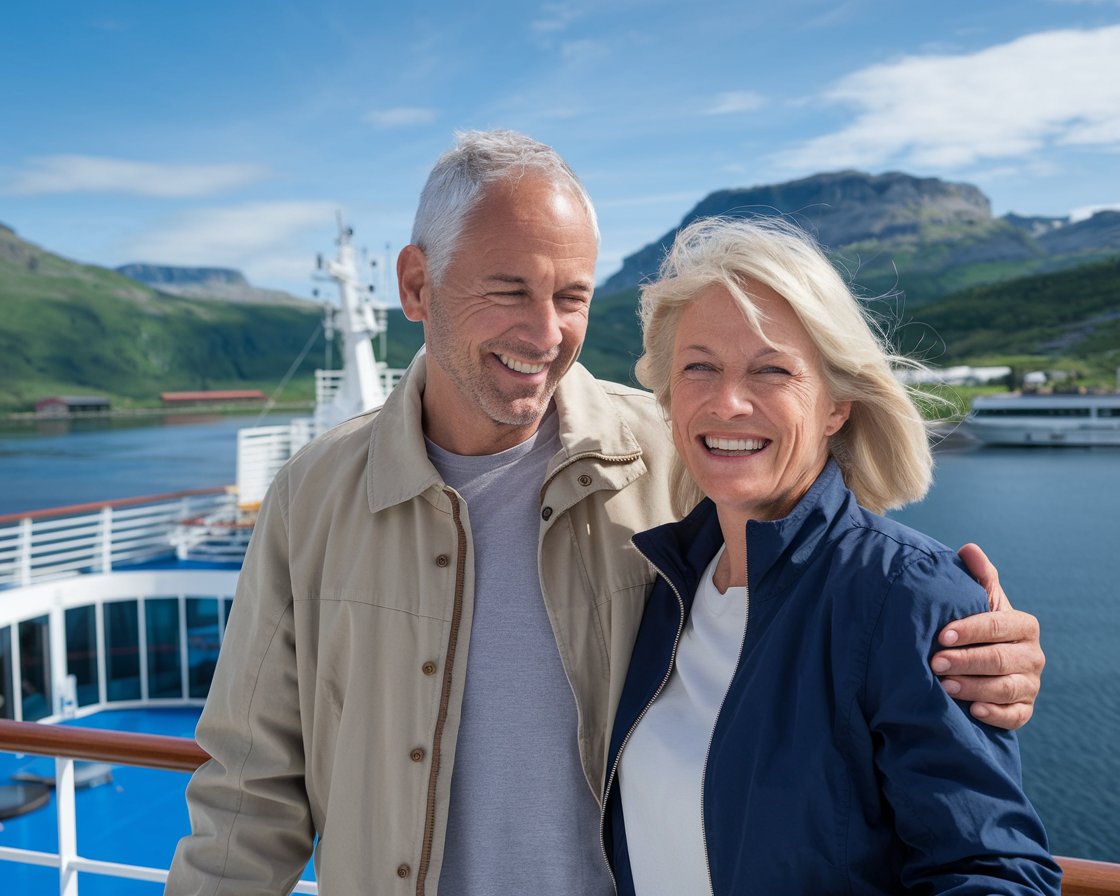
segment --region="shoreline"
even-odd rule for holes
[[[163,416],[196,415],[203,413],[226,415],[244,414],[263,411],[267,413],[310,410],[314,407],[314,400],[265,403],[258,402],[246,403],[197,404],[186,406],[125,408],[91,412],[50,415],[39,414],[34,411],[12,412],[0,417],[0,425],[10,423],[74,422],[84,420],[100,420]]]

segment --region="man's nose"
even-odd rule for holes
[[[522,328],[528,338],[534,346],[541,350],[550,350],[562,342],[562,334],[559,315],[555,306],[551,300],[537,302],[528,303]]]

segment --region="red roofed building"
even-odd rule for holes
[[[262,391],[257,389],[246,390],[215,390],[168,392],[161,392],[160,398],[164,405],[210,404],[240,402],[264,402],[267,398]]]

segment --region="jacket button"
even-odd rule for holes
[[[396,871],[398,878],[403,879],[408,878],[411,872],[410,866],[407,864],[402,864],[398,866]]]
[[[410,753],[410,758],[412,761],[417,763],[422,762],[425,757],[425,751],[421,748],[414,748]]]
[[[444,554],[439,554],[436,559],[436,565],[441,568],[446,567],[450,564],[450,559],[448,555]]]
[[[422,673],[429,676],[434,675],[437,670],[437,666],[435,662],[431,661],[427,661],[422,666]]]
[[[589,486],[592,482],[592,477],[586,474],[583,474],[578,477],[578,481],[580,485],[585,486]]]
[[[554,510],[550,507],[544,507],[541,514],[543,520],[547,521],[551,516]]]

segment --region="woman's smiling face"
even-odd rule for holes
[[[670,414],[674,443],[685,465],[701,490],[717,504],[721,518],[744,523],[748,519],[777,519],[787,515],[821,472],[828,457],[828,439],[846,423],[851,404],[830,399],[817,351],[789,303],[771,288],[752,282],[746,286],[763,317],[761,334],[749,324],[740,307],[723,285],[711,285],[696,295],[681,315],[675,336],[670,389]]]

